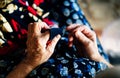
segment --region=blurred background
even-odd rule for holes
[[[94,29],[98,36],[100,41],[101,41],[101,45],[102,44],[105,51],[109,56],[110,60],[111,63],[115,65],[120,65],[120,0],[78,0],[78,1],[80,5],[82,10],[83,10],[86,17],[91,25]]]

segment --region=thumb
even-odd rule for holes
[[[58,33],[57,37],[56,35],[47,46],[47,50],[50,52],[53,52],[55,47],[57,43],[61,37]]]

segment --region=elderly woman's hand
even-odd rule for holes
[[[78,52],[80,53],[78,54],[82,57],[86,57],[93,60],[98,61],[100,60],[101,56],[98,51],[98,49],[96,41],[96,36],[95,32],[91,30],[85,26],[76,24],[73,24],[69,26],[68,25],[67,30],[68,30],[70,34],[69,35],[69,46],[72,46],[74,43],[76,47]]]
[[[60,38],[60,35],[55,36],[48,44],[49,36],[50,36],[49,31],[43,32],[40,31],[49,29],[49,27],[46,23],[42,22],[40,23],[33,23],[29,24],[28,29],[28,37],[26,45],[27,43],[27,54],[25,58],[9,73],[6,78],[26,78],[27,75],[35,68],[39,65],[47,61],[53,53],[55,46]]]
[[[25,62],[32,66],[33,66],[33,68],[47,61],[53,53],[55,46],[60,38],[60,35],[55,36],[53,39],[54,40],[51,40],[48,44],[49,36],[50,36],[49,31],[43,32],[40,31],[49,29],[49,27],[46,23],[42,22],[40,23],[33,23],[29,24],[28,29],[28,37],[26,45],[27,43],[27,55],[25,59]]]
[[[90,59],[98,62],[102,62],[106,64],[107,65],[109,66],[107,67],[114,67],[102,57],[98,51],[97,43],[96,40],[96,36],[95,32],[91,30],[85,26],[77,24],[73,24],[71,25],[66,28],[69,32],[69,44],[70,48],[73,44],[75,45],[78,52],[81,57],[86,57]]]

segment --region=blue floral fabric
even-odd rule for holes
[[[17,33],[11,23],[12,18],[13,19],[18,22],[20,26],[19,29],[26,29],[27,31],[27,26],[30,22],[39,21],[45,21],[45,17],[46,18],[50,19],[46,21],[49,25],[50,24],[52,23],[53,26],[51,27],[59,26],[59,28],[65,28],[69,25],[75,23],[86,25],[88,27],[92,30],[94,30],[92,28],[86,19],[83,12],[80,8],[79,4],[78,4],[77,0],[39,0],[37,1],[44,1],[38,5],[36,5],[40,7],[42,13],[40,16],[40,12],[37,16],[36,13],[35,14],[37,8],[30,8],[34,6],[32,6],[37,0],[24,0],[22,1],[26,3],[22,4],[19,2],[23,0],[14,0],[13,1],[6,5],[6,7],[2,8],[0,11],[1,15],[6,18],[7,22],[10,23],[11,27],[12,29],[13,27],[13,32],[10,32],[6,33],[2,30],[1,30],[3,33],[6,39],[6,40],[10,40],[14,42],[16,41],[25,42],[25,40],[21,39],[20,40],[16,34],[20,33],[18,31]],[[108,67],[104,64],[100,62],[96,62],[87,58],[79,57],[79,56],[76,50],[75,46],[71,47],[71,48],[67,46],[68,38],[67,36],[68,34],[69,33],[65,32],[61,39],[58,43],[55,49],[54,53],[48,61],[34,69],[27,77],[28,78],[90,78],[94,77],[96,73],[103,70],[107,68]],[[8,73],[25,57],[24,48],[25,50],[25,44],[18,44],[20,45],[19,48],[18,48],[12,52],[2,56],[1,54],[0,58],[0,78],[5,78]],[[98,39],[97,41],[98,49],[101,55],[107,60],[108,60],[108,58],[103,49]],[[14,7],[13,11],[12,11],[8,8],[6,8],[10,5],[13,5]],[[33,12],[30,11],[32,10]],[[34,11],[35,9],[35,13]]]

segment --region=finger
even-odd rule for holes
[[[41,30],[44,29],[49,29],[49,27],[45,22],[41,22],[37,23],[39,22],[34,22],[32,27],[31,25],[32,33],[33,33],[37,35],[40,35],[41,34]]]
[[[69,47],[72,47],[74,38],[74,32],[79,31],[83,30],[82,29],[81,26],[83,25],[74,24],[73,25],[72,24],[70,28],[69,39],[69,44],[68,42]],[[68,27],[68,29],[69,29],[69,28]]]
[[[74,35],[74,32],[78,31],[82,32],[85,36],[92,40],[95,40],[96,36],[94,32],[95,31],[93,31],[87,27],[85,26],[78,26],[80,27],[76,27],[72,32]]]
[[[68,38],[69,38],[68,46],[71,47],[73,46],[73,38],[72,34],[69,34]]]
[[[54,37],[50,43],[48,44],[47,49],[48,50],[51,52],[53,52],[55,47],[61,36],[58,34],[58,35]]]
[[[38,24],[42,24],[42,28],[46,29],[50,29],[50,25],[49,27],[45,22],[42,22]]]
[[[83,28],[82,33],[86,35],[89,39],[94,40],[96,39],[96,35],[95,32],[86,27],[84,27],[84,30]]]
[[[80,31],[76,31],[75,33],[75,37],[84,45],[87,46],[91,41]]]
[[[85,28],[85,26],[83,25],[79,26],[78,26],[71,31],[73,33],[77,31],[81,31],[82,32]]]
[[[41,29],[40,33],[42,33],[51,28],[44,22],[39,22],[39,25]]]
[[[34,23],[30,23],[28,26],[28,32],[27,34],[28,40],[31,36],[32,32],[32,28],[31,28],[33,24]]]
[[[71,31],[75,29],[77,29],[75,28],[83,25],[77,24],[73,24],[69,26],[65,29],[68,31]]]
[[[31,28],[32,33],[36,35],[40,35],[40,32],[42,28],[42,25],[39,25],[39,23],[35,22],[34,22],[32,27],[31,25],[32,30]]]
[[[42,44],[46,44],[49,39],[50,35],[50,32],[48,31],[45,32],[40,34],[43,34],[40,36],[42,39],[44,43]]]

